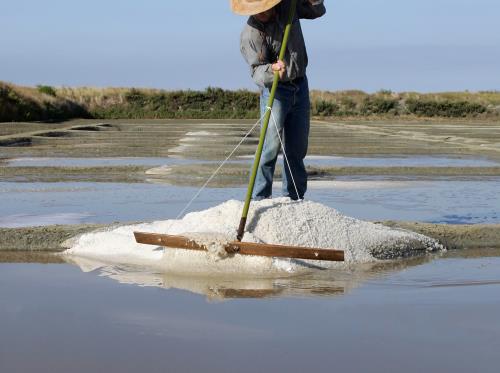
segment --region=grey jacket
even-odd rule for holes
[[[283,0],[277,7],[276,18],[266,23],[262,23],[252,16],[248,20],[241,34],[240,45],[241,53],[250,66],[251,75],[256,84],[261,87],[271,87],[274,76],[271,65],[277,61],[288,16],[288,12],[291,0]],[[299,19],[314,19],[322,16],[326,11],[323,0],[315,0],[312,5],[308,0],[298,0],[296,12],[291,29],[284,60],[286,67],[286,73],[282,81],[290,81],[305,76],[308,58]]]

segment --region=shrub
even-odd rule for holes
[[[355,114],[357,108],[357,104],[355,100],[351,97],[349,96],[345,96],[343,97],[342,97],[340,102],[341,106],[341,109],[344,114],[349,115]]]
[[[389,113],[396,114],[399,102],[397,99],[384,97],[380,96],[367,96],[363,101],[361,107],[361,113],[369,115],[372,114],[387,114]]]
[[[324,99],[318,99],[315,103],[313,107],[313,115],[324,116],[331,116],[338,112],[339,108],[339,107],[335,102],[323,100]]]
[[[381,95],[391,95],[394,93],[390,90],[386,89],[382,89],[377,92],[377,93]]]
[[[38,91],[38,92],[51,96],[55,97],[57,95],[56,91],[52,86],[44,85],[37,85],[36,87]]]
[[[128,103],[141,105],[145,103],[145,94],[143,93],[139,90],[135,88],[131,89],[125,93],[125,99]]]
[[[406,108],[409,113],[419,116],[434,117],[438,116],[443,117],[463,117],[480,114],[485,112],[488,110],[484,105],[477,103],[465,101],[456,101],[456,102],[449,100],[435,101],[420,99],[408,99],[406,102]]]

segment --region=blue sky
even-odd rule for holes
[[[18,0],[2,2],[0,6],[0,80],[26,85],[43,84],[74,86],[130,86],[172,89],[202,89],[208,86],[228,88],[255,88],[249,76],[249,71],[239,52],[239,35],[246,19],[232,14],[229,9],[229,0],[198,0],[184,1],[162,0],[84,0]],[[302,22],[310,60],[308,71],[311,88],[331,90],[358,89],[369,91],[388,89],[399,91],[500,90],[500,0],[325,0],[327,13],[322,19]]]

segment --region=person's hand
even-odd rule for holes
[[[285,63],[281,60],[279,60],[275,63],[271,65],[273,72],[278,72],[280,80],[282,80],[286,71],[286,67]]]

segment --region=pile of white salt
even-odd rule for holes
[[[295,202],[287,198],[274,199],[252,202],[249,213],[244,241],[345,250],[345,263],[333,262],[323,262],[236,255],[232,256],[223,255],[221,248],[224,242],[234,240],[244,202],[231,200],[204,211],[190,213],[180,220],[168,220],[120,227],[109,230],[85,234],[68,242],[69,248],[64,254],[97,259],[111,263],[147,265],[157,269],[175,273],[232,274],[252,275],[303,271],[315,266],[326,268],[340,268],[357,264],[408,256],[420,252],[443,250],[442,246],[434,239],[409,231],[391,228],[385,226],[348,217],[334,209],[312,201]],[[179,249],[163,248],[135,243],[133,231],[184,235],[208,246],[209,252],[202,252]]]

